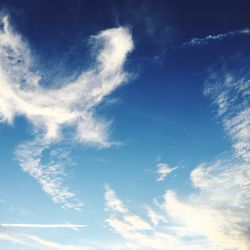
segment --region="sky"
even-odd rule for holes
[[[0,249],[7,250],[193,250],[249,250],[250,242],[250,72],[250,30],[249,1],[213,0],[208,1],[162,0],[107,0],[103,1],[91,0],[54,0],[0,0]]]

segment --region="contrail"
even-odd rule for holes
[[[182,44],[182,47],[190,47],[194,46],[205,45],[212,41],[218,40],[222,40],[226,38],[231,37],[238,35],[250,35],[250,29],[248,28],[244,28],[244,29],[232,31],[225,33],[223,33],[215,35],[209,35],[205,37],[201,38],[193,38],[189,41]]]
[[[77,230],[81,228],[87,227],[87,225],[79,224],[0,224],[2,227],[11,228],[65,228],[70,229]]]

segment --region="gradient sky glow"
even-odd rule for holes
[[[195,250],[250,250],[250,73],[249,69],[250,55],[250,1],[190,1],[116,0],[98,1],[0,0],[0,224],[0,250]]]

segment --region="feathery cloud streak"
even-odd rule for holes
[[[232,31],[225,33],[214,35],[209,35],[203,38],[193,38],[189,41],[182,44],[182,47],[192,47],[197,46],[206,45],[213,41],[219,40],[223,40],[227,38],[233,37],[239,35],[250,35],[250,29],[248,28],[246,28],[244,29]]]
[[[109,226],[125,240],[121,243],[126,245],[126,249],[167,249],[171,250],[178,249],[187,249],[189,250],[194,249],[194,246],[200,250],[204,243],[201,245],[199,241],[191,245],[186,243],[185,242],[185,228],[182,226],[172,222],[170,217],[163,208],[163,205],[156,207],[157,211],[148,206],[146,208],[147,218],[144,214],[144,218],[140,215],[131,212],[117,196],[115,192],[108,187],[105,193],[106,208],[109,214],[109,217],[106,221]],[[140,214],[142,214],[143,210]]]
[[[15,233],[4,230],[0,227],[0,240],[3,240],[8,241],[12,243],[25,246],[30,248],[31,249],[44,249],[65,250],[88,250],[93,249],[87,246],[76,245],[64,244],[59,243],[42,238],[35,235],[29,234],[19,233]]]
[[[74,81],[66,83],[56,88],[52,86],[45,88],[42,84],[43,80],[38,71],[33,71],[32,53],[27,42],[18,34],[14,32],[10,25],[8,15],[0,18],[2,24],[0,34],[0,122],[12,123],[17,116],[22,116],[32,123],[35,134],[35,138],[33,142],[28,142],[20,145],[17,150],[17,157],[20,162],[22,169],[38,180],[44,191],[48,193],[56,203],[60,203],[65,207],[73,207],[79,210],[79,204],[75,205],[67,201],[75,196],[63,184],[63,177],[65,174],[60,166],[56,164],[48,166],[41,163],[41,158],[45,149],[48,149],[51,144],[59,142],[63,137],[62,129],[66,127],[71,128],[73,141],[100,147],[107,147],[112,144],[108,137],[109,122],[98,119],[94,113],[96,106],[101,103],[103,99],[124,82],[128,79],[128,75],[124,72],[123,68],[127,55],[133,48],[133,43],[129,30],[123,27],[105,30],[96,35],[91,37],[90,41],[93,46],[93,51],[96,56],[95,61],[91,67],[80,74]]]
[[[212,71],[206,81],[206,87],[203,93],[210,98],[212,102],[217,108],[218,112],[217,113],[218,118],[221,119],[225,130],[232,140],[234,152],[237,157],[241,158],[245,161],[250,162],[250,102],[249,104],[250,96],[250,78],[249,71],[243,66],[238,74],[234,73],[219,71],[220,72]]]
[[[64,184],[64,180],[66,173],[65,168],[67,164],[70,164],[69,156],[65,155],[65,152],[60,153],[60,152],[54,150],[50,152],[50,157],[49,161],[45,163],[43,160],[43,152],[50,147],[51,143],[47,142],[42,139],[34,139],[36,140],[23,143],[17,147],[16,151],[16,155],[22,169],[22,170],[26,172],[37,181],[42,186],[42,190],[48,194],[51,198],[54,203],[59,204],[64,208],[69,209],[71,208],[80,211],[83,203],[78,200],[73,192]]]
[[[81,228],[87,227],[87,225],[77,224],[0,224],[0,226],[7,228],[42,228],[46,229],[53,228],[61,228],[77,230]]]

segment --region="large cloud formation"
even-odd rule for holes
[[[63,84],[58,83],[56,88],[55,86],[44,87],[43,80],[38,70],[34,70],[32,52],[27,42],[11,28],[8,16],[2,16],[0,19],[1,26],[0,35],[0,118],[1,122],[12,123],[17,116],[22,116],[32,123],[35,134],[35,138],[33,142],[26,142],[20,145],[17,150],[17,157],[20,162],[22,169],[39,181],[44,191],[48,193],[56,203],[60,203],[64,207],[74,207],[78,210],[77,206],[68,201],[76,196],[63,185],[63,176],[65,175],[62,164],[58,164],[52,161],[44,165],[41,160],[44,150],[48,148],[52,143],[60,141],[63,136],[63,129],[66,127],[72,128],[72,133],[71,138],[78,142],[101,147],[109,147],[112,143],[108,137],[109,122],[99,119],[94,115],[95,107],[103,101],[103,99],[124,82],[128,77],[123,68],[128,53],[132,51],[133,45],[131,35],[128,29],[123,27],[115,28],[102,31],[90,39],[96,58],[90,68],[82,72],[71,82],[66,82],[62,80]]]
[[[194,189],[182,199],[174,190],[166,190],[161,202],[156,200],[154,207],[146,207],[145,212],[148,216],[143,218],[143,213],[137,214],[130,212],[112,189],[107,188],[105,197],[107,209],[110,213],[106,223],[124,239],[124,249],[162,249],[175,250],[179,249],[226,250],[250,250],[250,150],[249,146],[250,138],[250,111],[249,107],[250,87],[249,73],[242,66],[233,73],[228,69],[218,70],[212,70],[206,81],[205,93],[216,107],[218,118],[232,142],[232,151],[230,156],[221,157],[213,161],[200,164],[190,172],[191,183]]]

